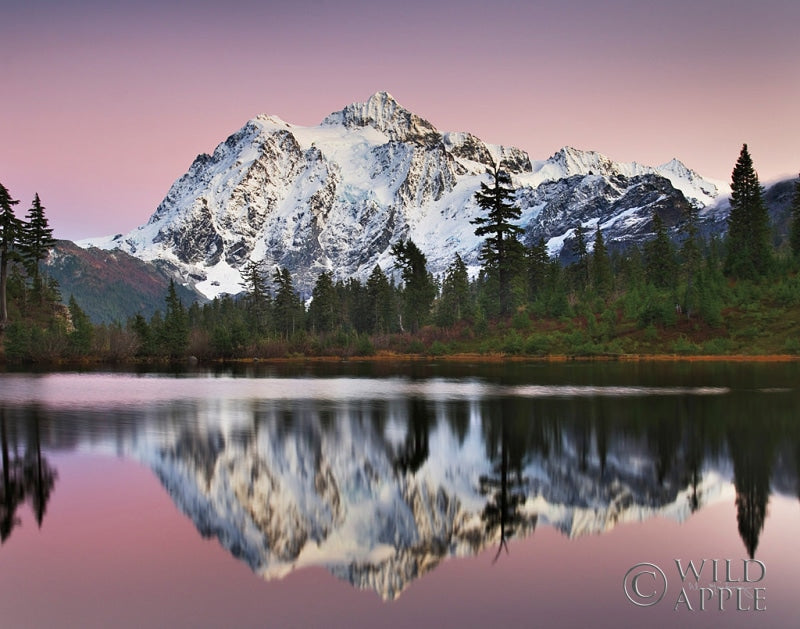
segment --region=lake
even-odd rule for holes
[[[476,627],[584,626],[796,627],[800,550],[800,364],[739,363],[544,363],[482,364],[344,362],[152,372],[1,373],[0,380],[2,467],[0,491],[0,625],[4,627]]]

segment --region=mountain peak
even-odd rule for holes
[[[388,103],[398,106],[396,99],[389,93],[385,91],[378,91],[371,96],[367,101],[367,104],[371,104],[373,103],[381,105]]]
[[[427,136],[432,133],[438,134],[435,128],[427,121],[401,106],[391,94],[385,91],[379,91],[372,95],[365,103],[352,103],[339,112],[334,112],[323,120],[322,124],[326,126],[341,125],[349,129],[370,126],[387,135],[393,140],[404,141]]]
[[[254,119],[260,123],[267,124],[276,126],[287,127],[292,126],[287,122],[282,119],[278,116],[273,114],[260,114]]]
[[[584,175],[591,173],[598,174],[612,174],[614,171],[614,163],[606,156],[594,151],[588,151],[582,150],[569,146],[565,146],[558,151],[548,160],[559,164],[564,170],[567,175],[573,175],[577,174]]]
[[[661,165],[659,169],[667,171],[670,171],[683,176],[697,176],[696,173],[688,168],[685,164],[676,158],[672,158],[671,160]]]

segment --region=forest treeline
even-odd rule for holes
[[[23,244],[24,221],[7,231],[2,217],[13,213],[6,188],[1,189],[0,231],[3,259],[4,292],[8,291],[9,314],[3,323],[6,361],[46,361],[69,359],[133,360],[271,358],[306,356],[369,356],[377,354],[425,354],[434,356],[465,353],[520,355],[731,354],[800,354],[800,178],[795,185],[789,243],[775,250],[762,188],[745,144],[733,169],[731,207],[726,238],[701,236],[696,208],[688,210],[678,223],[679,237],[673,241],[658,213],[652,214],[653,237],[641,247],[609,251],[600,227],[574,226],[574,262],[567,266],[550,257],[544,241],[523,246],[511,179],[498,163],[474,197],[484,213],[474,221],[477,235],[485,237],[479,273],[474,278],[458,254],[442,276],[430,274],[425,255],[411,239],[395,243],[390,249],[400,276],[396,282],[377,265],[365,281],[335,279],[330,271],[319,274],[309,299],[303,301],[287,268],[268,269],[251,261],[242,270],[242,293],[184,306],[171,283],[162,310],[148,320],[141,315],[110,325],[93,325],[74,299],[61,307],[58,286],[42,277]],[[19,241],[6,244],[5,234],[17,232]]]

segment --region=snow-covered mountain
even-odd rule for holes
[[[295,126],[273,116],[261,115],[249,121],[210,154],[198,155],[186,174],[176,181],[147,224],[122,235],[84,241],[79,245],[122,250],[146,261],[158,261],[208,297],[241,291],[239,270],[248,260],[263,261],[266,267],[287,266],[299,287],[308,291],[322,270],[332,271],[337,278],[365,278],[377,264],[390,271],[394,264],[388,248],[398,239],[411,238],[423,250],[434,273],[445,270],[457,252],[476,269],[480,243],[470,221],[480,213],[473,199],[489,165],[502,159],[513,178],[528,243],[544,237],[552,254],[569,259],[568,241],[579,223],[591,230],[599,225],[611,247],[648,238],[653,210],[659,212],[669,228],[680,222],[683,210],[691,205],[704,210],[729,192],[725,185],[705,179],[676,160],[657,167],[614,162],[601,154],[566,147],[544,161],[533,161],[520,149],[489,144],[468,133],[439,132],[432,124],[401,106],[390,94],[380,91],[364,103],[351,104],[314,127]]]

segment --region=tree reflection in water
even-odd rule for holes
[[[5,414],[5,410],[0,408],[0,438],[2,446],[2,458],[3,474],[2,495],[0,503],[0,541],[5,542],[14,528],[20,521],[16,514],[18,506],[24,502],[24,483],[22,477],[22,463],[14,447],[14,452],[9,453],[9,437]]]
[[[512,400],[502,399],[499,403],[483,405],[483,415],[487,420],[484,424],[487,457],[493,466],[493,475],[481,475],[480,482],[480,493],[490,498],[480,515],[485,524],[485,532],[489,538],[493,538],[499,528],[499,544],[494,560],[496,562],[504,548],[508,552],[508,538],[514,535],[518,527],[526,521],[520,510],[526,499],[525,487],[522,468],[528,445],[530,429],[535,424],[535,418],[526,417],[523,409]],[[535,515],[527,521],[527,529],[532,532],[536,523]]]
[[[770,478],[775,456],[775,440],[777,436],[773,430],[766,429],[762,422],[753,420],[757,415],[748,413],[729,420],[727,440],[734,469],[734,483],[736,491],[736,506],[738,530],[750,558],[754,558],[760,535],[764,528],[770,491]],[[751,407],[751,411],[755,413],[760,409]],[[767,422],[773,418],[764,418]]]
[[[38,408],[31,408],[24,423],[28,430],[25,455],[19,456],[19,442],[16,422],[10,436],[5,407],[0,407],[0,446],[2,450],[2,481],[0,501],[0,541],[5,542],[15,527],[22,523],[17,514],[17,508],[28,500],[40,529],[57,477],[57,472],[48,462],[41,452],[40,419]]]
[[[408,408],[407,435],[403,447],[395,458],[395,467],[402,472],[416,473],[429,457],[429,435],[434,417],[429,412],[426,401],[418,398],[409,399]]]
[[[800,496],[800,428],[796,420],[797,394],[653,395],[609,395],[502,396],[430,400],[417,394],[397,399],[327,401],[290,399],[233,401],[225,408],[197,400],[127,409],[124,423],[103,410],[74,414],[33,407],[0,408],[3,478],[0,497],[0,536],[4,543],[20,523],[19,506],[28,501],[40,527],[58,478],[41,449],[111,442],[122,452],[144,461],[154,469],[175,502],[205,535],[213,536],[262,575],[283,575],[303,559],[304,545],[313,543],[329,569],[358,586],[376,589],[387,599],[396,596],[407,584],[451,554],[473,554],[496,545],[495,562],[511,540],[529,535],[539,526],[550,524],[571,537],[608,530],[627,517],[649,517],[662,512],[682,519],[706,505],[711,484],[732,481],[735,491],[736,525],[748,556],[755,557],[766,519],[771,487]],[[330,555],[341,542],[348,550],[347,558]],[[361,542],[371,546],[360,557],[354,549]]]

